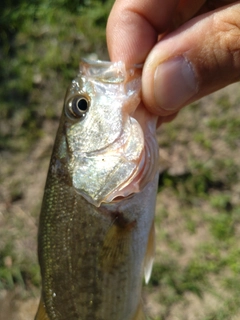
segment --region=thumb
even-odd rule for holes
[[[143,68],[142,85],[143,100],[146,106],[153,112],[161,116],[167,116],[175,113],[185,105],[240,79],[240,4],[231,5],[194,18],[158,42],[149,54]]]

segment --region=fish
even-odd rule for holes
[[[80,63],[80,69],[78,75],[71,83],[67,91],[49,167],[40,215],[38,235],[38,254],[42,283],[42,292],[35,320],[145,320],[145,313],[141,295],[143,278],[148,282],[151,274],[155,249],[154,218],[158,179],[158,144],[156,138],[157,117],[146,110],[141,100],[141,79],[142,67],[138,65],[127,67],[122,61],[114,62],[83,59]]]

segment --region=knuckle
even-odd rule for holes
[[[220,49],[220,55],[218,51],[218,56],[221,60],[223,59],[227,68],[228,67],[239,69],[240,67],[240,5],[238,5],[237,8],[230,8],[222,12],[214,21],[214,26],[217,33],[218,34],[217,39],[217,45],[219,51]],[[218,15],[216,12],[216,16]]]

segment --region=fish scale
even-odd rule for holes
[[[38,251],[42,280],[42,296],[35,320],[144,320],[144,314],[142,310],[141,297],[142,278],[145,272],[147,281],[151,272],[154,249],[154,232],[153,223],[158,179],[157,164],[157,144],[153,134],[157,120],[144,109],[136,115],[136,119],[131,117],[140,102],[139,96],[139,80],[139,69],[134,79],[132,70],[128,73],[123,64],[89,63],[84,62],[82,74],[74,81],[66,96],[64,108],[56,138],[48,173],[40,217],[38,239]],[[116,126],[113,131],[101,118],[101,130],[105,130],[104,134],[105,140],[101,142],[101,151],[97,142],[95,128],[89,128],[86,123],[97,123],[102,107],[106,116],[108,108],[118,107]],[[90,95],[91,104],[83,117],[75,120],[70,114],[72,105],[76,99],[87,99],[85,93]],[[88,160],[88,154],[95,158],[94,167],[88,166],[89,172],[82,174],[79,162]],[[107,87],[104,99],[99,104],[94,92],[98,87],[102,88],[109,80],[112,84]],[[107,104],[109,88],[116,93],[117,105]],[[113,156],[120,161],[117,170],[107,163]],[[147,126],[141,129],[138,119],[140,114],[144,115]],[[94,79],[95,72],[87,72],[89,68],[102,68]],[[111,180],[112,191],[101,183]],[[124,166],[131,165],[131,170],[120,168],[124,157]],[[92,181],[102,175],[107,175],[100,181]],[[84,143],[84,154],[78,153]],[[106,137],[114,131],[114,139]],[[100,160],[104,159],[105,163],[98,164],[98,155]],[[84,130],[84,142],[80,139]],[[113,198],[106,192],[114,192]],[[138,163],[145,168],[139,170]],[[92,92],[84,92],[90,87]],[[105,201],[106,197],[115,200]],[[75,114],[79,112],[74,105]],[[94,170],[100,170],[97,176]],[[117,96],[119,85],[120,97]],[[124,129],[132,134],[125,134]],[[101,85],[93,86],[100,81]],[[142,137],[137,137],[140,131]],[[113,93],[110,91],[111,101]],[[123,187],[117,185],[124,183]],[[126,96],[123,102],[124,92]],[[130,183],[134,183],[133,189]],[[93,189],[91,183],[95,184]]]
[[[102,237],[99,231],[98,221],[91,219],[92,216],[81,214],[79,216],[79,205],[87,208],[86,201],[79,195],[69,190],[69,186],[61,185],[57,179],[47,182],[52,193],[52,195],[49,191],[43,202],[43,212],[47,212],[47,215],[43,215],[40,225],[39,234],[39,247],[43,249],[38,251],[40,259],[45,262],[42,267],[45,271],[45,285],[43,289],[46,307],[53,311],[49,314],[50,318],[57,319],[56,313],[61,314],[61,319],[78,319],[79,315],[79,303],[83,313],[85,308],[93,315],[94,310],[90,312],[93,308],[88,307],[89,302],[88,295],[92,293],[88,290],[90,278],[93,284],[91,290],[94,291],[94,304],[95,309],[101,293],[101,288],[95,274],[95,269],[97,250]],[[91,237],[86,239],[88,234],[85,233],[86,227],[91,229]],[[82,288],[81,299],[78,299],[79,292],[79,284]],[[58,214],[64,210],[66,215]],[[78,280],[78,271],[81,278]],[[46,205],[48,210],[44,211]],[[41,226],[47,226],[42,229]],[[42,233],[45,236],[41,237]],[[40,240],[43,239],[43,244]],[[61,294],[58,293],[60,289]],[[78,293],[76,297],[76,290]]]
[[[129,259],[127,264],[121,264],[114,270],[105,273],[100,267],[96,268],[99,263],[98,259],[104,239],[108,230],[112,223],[112,218],[109,216],[108,228],[106,228],[106,218],[97,213],[97,209],[91,205],[91,215],[85,199],[73,192],[69,192],[69,186],[60,185],[58,179],[53,182],[48,182],[53,195],[49,191],[43,205],[43,211],[45,206],[53,208],[52,211],[47,210],[47,216],[42,216],[40,225],[45,227],[39,229],[39,247],[42,248],[39,253],[40,259],[46,262],[41,264],[42,269],[45,270],[43,291],[46,308],[50,310],[49,315],[50,319],[67,319],[71,320],[82,319],[106,320],[119,319],[128,319],[126,315],[120,317],[124,309],[126,314],[129,314],[128,306],[124,307],[126,303],[131,299],[131,295],[135,295],[139,296],[140,292],[141,281],[139,282],[139,273],[142,273],[141,268],[134,267],[134,261],[131,261],[130,255],[135,259],[140,255],[144,256],[144,252],[140,252],[139,248],[146,246],[143,239],[136,239],[136,245],[130,249],[134,252],[129,252]],[[60,209],[66,212],[65,216],[59,216]],[[79,214],[79,207],[81,207],[81,214]],[[64,201],[67,194],[68,200]],[[60,290],[61,295],[57,294]],[[44,237],[40,236],[44,233]]]

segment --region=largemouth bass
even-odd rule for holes
[[[142,104],[140,99],[141,83],[141,67],[126,68],[122,62],[115,63],[83,60],[80,65],[80,73],[72,82],[67,92],[50,164],[39,222],[38,250],[42,281],[42,296],[35,320],[136,320],[145,319],[141,301],[142,276],[148,282],[151,272],[154,253],[154,227],[153,223],[158,177],[158,147],[155,136],[157,118],[149,113]]]

